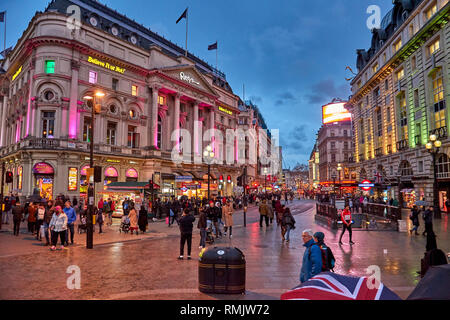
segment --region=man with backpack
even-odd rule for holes
[[[321,250],[319,246],[315,245],[316,243],[313,238],[313,231],[309,229],[303,231],[302,235],[302,239],[306,248],[303,257],[301,270],[300,275],[300,282],[303,283],[322,272],[322,255]]]
[[[335,271],[333,271],[335,264],[335,258],[331,250],[324,242],[325,235],[321,232],[316,232],[313,237],[315,241],[315,245],[314,243],[313,246],[317,246],[321,249],[322,259],[322,272]]]

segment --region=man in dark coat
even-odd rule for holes
[[[433,233],[434,235],[432,222],[433,218],[433,207],[431,206],[424,212],[423,217],[425,224],[425,230],[423,233],[424,236],[429,233]]]
[[[139,212],[139,216],[138,221],[139,229],[143,232],[141,233],[145,233],[148,225],[148,213],[144,206],[141,206],[141,208]]]
[[[206,236],[207,222],[207,218],[206,214],[208,210],[207,211],[207,207],[205,210],[201,210],[199,217],[199,222],[198,220],[197,228],[200,229],[200,241],[199,248],[201,249],[206,247]]]
[[[19,235],[20,225],[20,224],[24,217],[24,208],[20,205],[19,201],[17,201],[12,209],[13,218],[14,228],[14,235],[17,236]]]
[[[187,242],[187,250],[188,255],[187,260],[191,260],[192,233],[193,229],[193,222],[195,221],[195,217],[194,216],[190,214],[188,210],[184,210],[182,217],[179,220],[179,226],[181,235],[180,242],[180,253],[179,260],[183,260],[184,248],[185,243]]]

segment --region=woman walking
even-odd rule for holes
[[[295,224],[296,222],[294,218],[291,213],[291,212],[289,208],[285,208],[281,222],[281,230],[282,240],[287,242],[291,241],[289,239],[290,231],[294,229],[295,229]]]
[[[54,210],[54,213],[50,222],[50,228],[52,235],[52,245],[51,249],[52,251],[56,250],[56,245],[59,237],[61,241],[61,245],[60,249],[64,249],[65,240],[67,227],[67,223],[68,219],[66,215],[60,206],[56,206]]]
[[[128,215],[130,222],[130,230],[132,235],[133,233],[134,229],[136,231],[136,235],[138,235],[138,216],[135,208],[133,204],[131,204],[130,207],[129,215]]]
[[[34,235],[37,230],[36,225],[37,220],[36,217],[36,209],[34,203],[31,202],[28,207],[28,231]]]
[[[228,228],[229,230],[229,238],[232,238],[233,216],[232,218],[233,213],[233,209],[230,199],[229,201],[228,199],[226,204],[222,209],[222,214],[224,218],[225,222],[224,232],[224,236],[228,235],[227,234]]]
[[[138,219],[139,229],[143,232],[141,233],[145,233],[148,225],[148,213],[144,206],[141,206],[141,208],[139,212],[139,217]]]

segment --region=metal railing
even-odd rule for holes
[[[321,216],[329,218],[335,221],[336,221],[340,218],[338,216],[336,207],[332,205],[328,204],[321,203],[317,203],[316,206],[316,214]]]
[[[448,133],[447,126],[443,126],[443,127],[438,128],[431,130],[430,130],[429,134],[432,135],[436,135],[438,139],[448,138]]]
[[[29,147],[33,147],[44,148],[52,149],[55,148],[60,147],[60,140],[44,138],[38,138],[36,139],[31,139],[29,142]]]
[[[371,203],[366,204],[368,205],[363,206],[363,213],[372,215],[390,220],[395,221],[395,222],[402,219],[401,212],[401,208],[399,207],[392,206],[381,204]]]
[[[404,150],[408,148],[408,140],[404,139],[406,140],[401,140],[397,142],[397,150]]]

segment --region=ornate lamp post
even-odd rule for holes
[[[88,95],[82,97],[91,108],[90,148],[90,169],[92,170],[94,167],[93,152],[94,154],[94,129],[95,113],[99,113],[101,110],[96,110],[97,106],[97,99],[99,100],[106,95],[102,92],[98,91],[92,96]],[[88,180],[88,204],[87,219],[86,242],[86,249],[93,249],[93,219],[95,200],[95,179],[92,186]]]
[[[338,165],[337,171],[338,169],[339,185],[339,196],[342,197],[341,179],[341,172],[343,168],[342,169],[340,162]]]
[[[434,197],[433,195],[434,201],[434,217],[438,219],[441,219],[441,215],[439,201],[439,197],[437,179],[436,161],[436,157],[442,145],[442,142],[438,139],[436,135],[432,135],[429,137],[429,141],[426,145],[426,148],[431,155],[432,155],[433,171],[434,176],[433,177],[433,191]]]
[[[211,164],[213,161],[215,156],[212,148],[211,145],[208,145],[205,149],[203,153],[203,156],[204,160],[208,165],[208,204],[210,201],[210,168]]]

